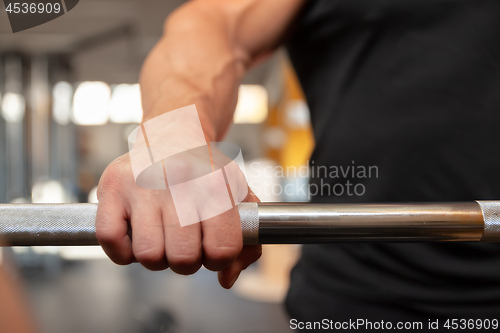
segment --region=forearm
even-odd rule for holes
[[[144,112],[144,122],[163,114],[192,104],[196,106],[207,142],[221,140],[230,124],[236,103],[239,83],[247,70],[261,57],[272,51],[279,43],[303,0],[196,0],[181,7],[167,19],[163,36],[150,54],[144,65],[140,79]],[[99,205],[96,218],[96,235],[103,248],[113,261],[119,264],[127,264],[137,261],[149,269],[158,270],[169,267],[179,274],[193,274],[202,265],[211,270],[219,272],[219,281],[223,287],[230,288],[242,270],[260,257],[260,246],[243,247],[239,215],[236,209],[221,210],[215,217],[211,211],[206,214],[199,209],[193,199],[182,201],[182,205],[188,204],[196,208],[188,208],[200,221],[182,227],[171,191],[154,191],[139,186],[133,176],[130,152],[116,160],[107,167],[100,180],[98,190]],[[177,144],[185,144],[186,139],[196,139],[197,144],[203,141],[198,127],[194,132],[196,116],[187,110],[184,115],[177,113],[161,118],[147,124],[158,130],[159,136],[144,135],[140,144],[151,145],[151,137],[163,147],[171,148]],[[218,200],[219,189],[211,184],[202,184],[197,194],[208,208],[228,201],[224,182],[223,200]],[[207,159],[194,153],[191,165],[207,165]],[[195,179],[189,175],[181,176],[191,169],[180,163],[181,169],[173,174],[189,179]],[[258,201],[256,197],[249,195],[245,200]],[[243,176],[243,186],[237,188],[248,188]],[[149,153],[144,159],[149,166]],[[162,121],[170,121],[164,128]],[[128,235],[132,228],[132,238]],[[189,150],[189,144],[183,151]]]
[[[269,3],[258,1],[232,1],[228,2],[224,1],[195,1],[187,4],[176,11],[166,21],[164,34],[145,62],[141,76],[144,112],[144,122],[160,114],[191,104],[196,104],[205,134],[209,140],[220,140],[229,126],[236,103],[239,83],[247,70],[262,55],[270,52],[277,44],[293,14],[283,15],[283,19],[273,19],[266,28],[261,26],[267,19],[261,15],[263,3],[268,11]],[[297,11],[299,6],[292,6],[292,0],[284,11]],[[253,17],[261,18],[256,21]]]

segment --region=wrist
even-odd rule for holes
[[[190,105],[195,105],[200,123],[207,142],[214,142],[219,137],[217,131],[215,115],[209,102],[208,103],[209,98],[200,94],[189,93],[185,92],[178,95],[183,97],[179,98],[174,101],[165,94],[161,94],[156,101],[149,103],[149,109],[144,108],[143,119],[141,123],[144,124],[154,118],[159,117],[169,112],[179,110]],[[143,103],[146,107],[147,103]]]

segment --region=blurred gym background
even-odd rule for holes
[[[128,151],[127,138],[142,117],[138,79],[141,66],[149,51],[160,37],[164,20],[183,0],[81,0],[77,7],[60,18],[29,30],[13,34],[4,11],[0,12],[0,203],[54,203],[97,202],[95,190],[102,172],[109,162]],[[192,277],[177,276],[169,271],[150,272],[137,265],[119,267],[108,260],[99,247],[71,247],[8,248],[0,249],[0,262],[9,267],[9,272],[24,283],[29,305],[41,331],[50,333],[111,332],[289,332],[288,319],[281,305],[287,286],[289,271],[300,249],[295,246],[266,246],[262,260],[248,269],[230,292],[217,286],[216,274],[203,269]],[[279,172],[304,167],[314,144],[309,122],[308,109],[284,51],[280,52],[250,72],[241,85],[235,122],[226,139],[242,147],[249,184],[262,201],[306,201],[307,197],[297,189],[307,182],[307,174]]]

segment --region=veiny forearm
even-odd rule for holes
[[[245,73],[259,57],[273,50],[279,42],[286,28],[303,0],[275,0],[271,1],[247,0],[201,0],[191,2],[178,9],[166,20],[164,35],[150,54],[144,65],[141,76],[144,112],[144,122],[160,114],[191,104],[196,104],[206,136],[208,140],[220,140],[229,126],[236,103],[239,83]]]
[[[170,16],[165,25],[164,35],[151,53],[144,65],[141,78],[144,112],[144,120],[150,119],[160,114],[191,104],[196,104],[207,139],[212,140],[218,140],[225,132],[231,120],[231,115],[236,103],[238,85],[245,72],[249,60],[248,55],[233,46],[228,36],[224,14],[213,11],[209,12],[193,3],[179,10]]]
[[[218,141],[223,137],[231,121],[236,102],[239,83],[246,70],[258,59],[276,47],[303,0],[196,0],[181,7],[167,19],[163,36],[149,56],[143,67],[140,80],[142,92],[145,121],[170,111],[192,104],[196,105],[207,141]],[[132,175],[131,154],[126,154],[107,167],[100,180],[98,189],[99,205],[96,218],[96,235],[104,250],[115,263],[126,264],[137,261],[147,268],[154,270],[169,268],[180,274],[193,274],[203,265],[210,270],[218,271],[220,284],[225,288],[230,288],[242,270],[260,257],[260,246],[243,247],[238,213],[234,208],[214,217],[181,228],[170,191],[154,191],[139,187]],[[175,139],[178,131],[161,127],[161,132],[167,134],[154,140],[169,141],[169,135]],[[184,137],[178,140],[191,139],[189,128],[194,128],[195,123],[185,123],[181,130]],[[178,117],[170,124],[179,130],[177,121],[183,117]],[[249,196],[246,200],[257,201],[257,197]],[[199,158],[199,163],[206,163],[206,159]],[[213,191],[213,186],[207,186],[207,191]],[[132,238],[128,233],[130,226],[132,230]],[[167,146],[175,143],[165,142]],[[155,122],[151,125],[162,125]]]

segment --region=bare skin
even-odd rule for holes
[[[0,266],[0,332],[8,332],[31,333],[36,332],[35,326],[26,305],[26,301],[20,287],[21,287],[4,268],[1,264]]]
[[[249,68],[275,50],[305,0],[198,0],[187,3],[170,15],[166,22],[163,36],[148,57],[143,67],[140,80],[142,92],[144,115],[143,122],[169,111],[192,104],[196,105],[207,142],[221,141],[229,127],[236,104],[239,83]],[[231,288],[241,272],[261,256],[261,246],[243,246],[241,229],[237,210],[233,209],[213,218],[185,227],[180,227],[169,190],[144,190],[135,184],[128,154],[112,162],[103,173],[98,188],[97,237],[104,250],[115,263],[125,265],[137,261],[147,268],[153,270],[171,269],[180,274],[193,274],[203,265],[209,269],[218,272],[219,282],[223,288]],[[127,234],[128,220],[132,228],[132,241]],[[259,201],[251,192],[245,201]]]

